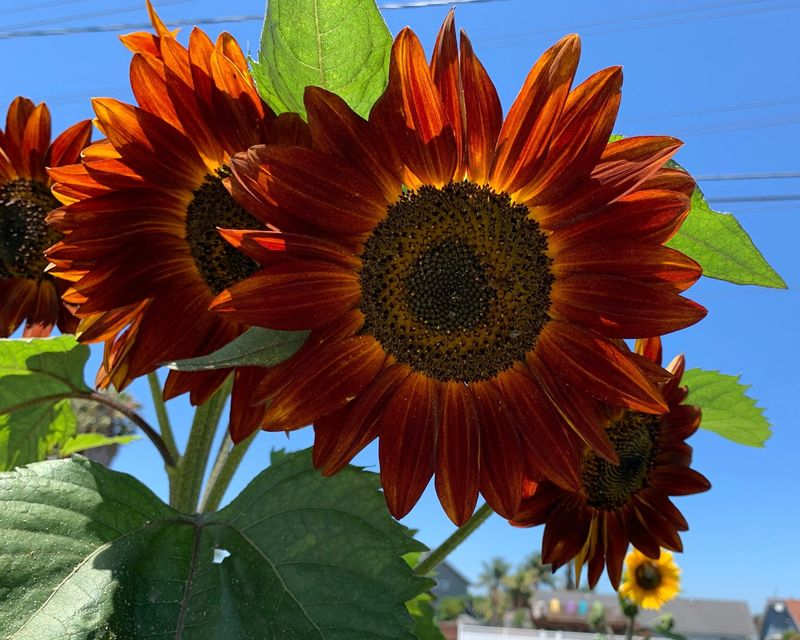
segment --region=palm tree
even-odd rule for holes
[[[526,577],[526,582],[531,596],[535,596],[541,587],[545,585],[552,588],[555,583],[553,572],[550,564],[546,564],[542,562],[542,556],[540,552],[535,552],[526,558],[522,566],[524,572]]]
[[[504,582],[511,567],[502,557],[496,557],[487,562],[483,562],[482,565],[483,570],[478,577],[478,585],[487,587],[489,594],[490,622],[496,624],[500,622],[505,608],[505,593],[503,589]]]

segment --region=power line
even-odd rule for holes
[[[800,3],[792,2],[782,5],[751,8],[747,10],[732,11],[698,16],[686,19],[667,21],[657,21],[646,24],[618,27],[617,25],[649,19],[662,16],[658,14],[652,14],[605,22],[598,22],[581,25],[573,25],[489,39],[476,40],[476,44],[482,44],[482,50],[488,50],[523,44],[533,36],[555,34],[578,31],[584,36],[608,35],[617,33],[692,23],[730,17],[734,17],[796,8],[800,7]],[[705,10],[710,10],[708,6],[704,9],[698,8],[678,10],[669,13],[677,15]],[[608,25],[612,28],[591,30],[592,26]],[[754,4],[773,0],[755,0],[751,2],[745,2],[741,4]],[[497,44],[486,46],[484,44],[492,42]],[[733,6],[740,3],[729,3]]]
[[[4,15],[32,11],[70,4],[75,4],[89,1],[87,0],[52,0],[47,2],[43,2],[38,4],[23,4],[22,6],[18,5],[8,9],[0,10],[0,15]]]
[[[31,30],[17,30],[0,32],[0,39],[8,39],[34,37],[44,37],[88,33],[114,32],[131,30],[148,29],[152,27],[151,23],[147,22],[123,23],[107,25],[91,25],[79,27],[67,27],[59,29]],[[380,9],[388,10],[401,9],[410,9],[448,5],[453,6],[469,4],[501,2],[506,0],[409,0],[405,2],[392,2],[379,5]],[[206,18],[167,20],[168,26],[177,26],[210,25],[259,21],[263,21],[264,15],[236,15]],[[192,0],[175,0],[179,2]]]
[[[684,111],[680,112],[666,113],[650,116],[633,118],[624,120],[625,125],[629,124],[660,120],[694,117],[724,113],[757,109],[780,106],[784,106],[800,104],[800,98],[796,97],[773,100],[739,104],[702,110]]]
[[[800,178],[800,172],[787,171],[785,172],[772,172],[750,173],[736,173],[720,174],[698,175],[694,176],[695,180],[710,181],[750,180],[773,179]]]
[[[706,199],[709,203],[720,204],[758,202],[773,202],[796,201],[800,201],[800,194],[790,194],[780,195],[776,194],[774,195],[760,195],[738,196],[730,196],[710,198]]]
[[[142,4],[137,4],[96,11],[82,13],[14,24],[5,26],[10,31],[15,31],[28,28],[78,20],[89,18],[101,17],[142,10]],[[198,0],[163,0],[159,3],[159,7],[182,4],[189,2],[195,2]]]

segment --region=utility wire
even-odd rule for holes
[[[739,196],[730,196],[710,198],[706,201],[710,203],[720,204],[725,203],[771,202],[800,201],[800,194],[792,194],[780,195],[777,194],[773,195],[761,195]]]
[[[106,25],[90,25],[78,27],[67,27],[59,29],[51,29],[35,30],[31,29],[6,31],[0,32],[0,39],[6,39],[36,37],[44,37],[88,33],[113,32],[131,30],[146,29],[152,26],[148,21],[138,23],[125,23]],[[409,9],[447,5],[454,6],[469,4],[501,2],[506,0],[411,0],[404,2],[392,2],[379,5],[380,9],[388,10],[399,9]],[[258,21],[263,21],[264,15],[235,15],[207,18],[167,20],[168,26],[180,26],[209,25]],[[192,0],[175,0],[179,2]]]
[[[5,26],[8,31],[15,31],[28,28],[79,20],[89,18],[101,17],[137,11],[142,11],[142,6],[140,2],[136,4],[108,9],[37,20]],[[198,0],[163,0],[159,3],[159,7],[195,2]]]
[[[47,2],[43,2],[38,4],[29,4],[27,3],[15,6],[11,8],[0,10],[0,15],[6,15],[16,13],[26,12],[55,7],[70,4],[74,4],[86,2],[89,0],[52,0]]]
[[[800,178],[800,172],[787,171],[785,172],[772,172],[750,173],[737,173],[719,174],[697,175],[693,177],[697,180],[710,181],[752,180],[773,179]]]
[[[677,20],[656,21],[645,24],[627,26],[619,26],[627,23],[640,21],[650,17],[661,17],[654,14],[650,16],[639,16],[627,19],[618,19],[608,23],[592,23],[584,25],[570,25],[558,28],[552,28],[540,31],[523,33],[495,38],[476,40],[476,44],[481,44],[484,51],[524,44],[533,36],[559,34],[578,31],[584,36],[596,36],[685,24],[769,12],[795,9],[800,6],[799,2],[792,2],[781,5],[762,7],[756,7],[745,10],[723,12]],[[699,9],[675,10],[675,16]],[[609,28],[603,29],[591,29],[598,24],[609,24]]]

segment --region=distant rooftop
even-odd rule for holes
[[[694,637],[754,637],[756,631],[751,613],[746,601],[685,598],[677,598],[667,603],[660,611],[641,610],[638,620],[642,625],[648,626],[665,613],[671,613],[675,620],[674,631],[682,635]],[[567,622],[586,617],[586,607],[597,601],[603,604],[608,621],[624,620],[616,595],[597,594],[590,592],[555,590],[541,593],[537,599],[546,602],[545,619],[554,622]],[[549,604],[552,599],[557,599],[560,603],[560,612],[552,613]],[[581,601],[587,603],[581,606]]]

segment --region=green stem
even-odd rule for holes
[[[636,616],[628,616],[628,622],[626,628],[626,640],[632,640],[634,632],[635,620]]]
[[[200,512],[216,511],[229,485],[245,454],[255,438],[257,431],[241,442],[235,445],[227,433],[221,445],[200,502]]]
[[[179,462],[173,479],[175,488],[170,490],[170,502],[173,507],[184,513],[196,513],[198,506],[198,501],[211,447],[218,427],[221,415],[232,388],[233,376],[229,376],[226,381],[207,402],[196,408],[191,430],[184,455]]]
[[[427,575],[470,535],[482,524],[486,521],[493,512],[488,504],[484,504],[476,511],[467,523],[457,530],[415,567],[414,572],[423,576]]]
[[[103,404],[112,408],[124,415],[140,428],[145,435],[153,442],[163,459],[168,470],[176,465],[176,460],[157,431],[135,411],[131,409],[123,403],[117,401],[107,395],[94,391],[90,392],[81,392],[70,394],[71,397],[94,401]]]
[[[176,460],[180,458],[163,397],[161,386],[156,373],[152,372],[147,374],[147,377],[162,439],[172,455]]]

